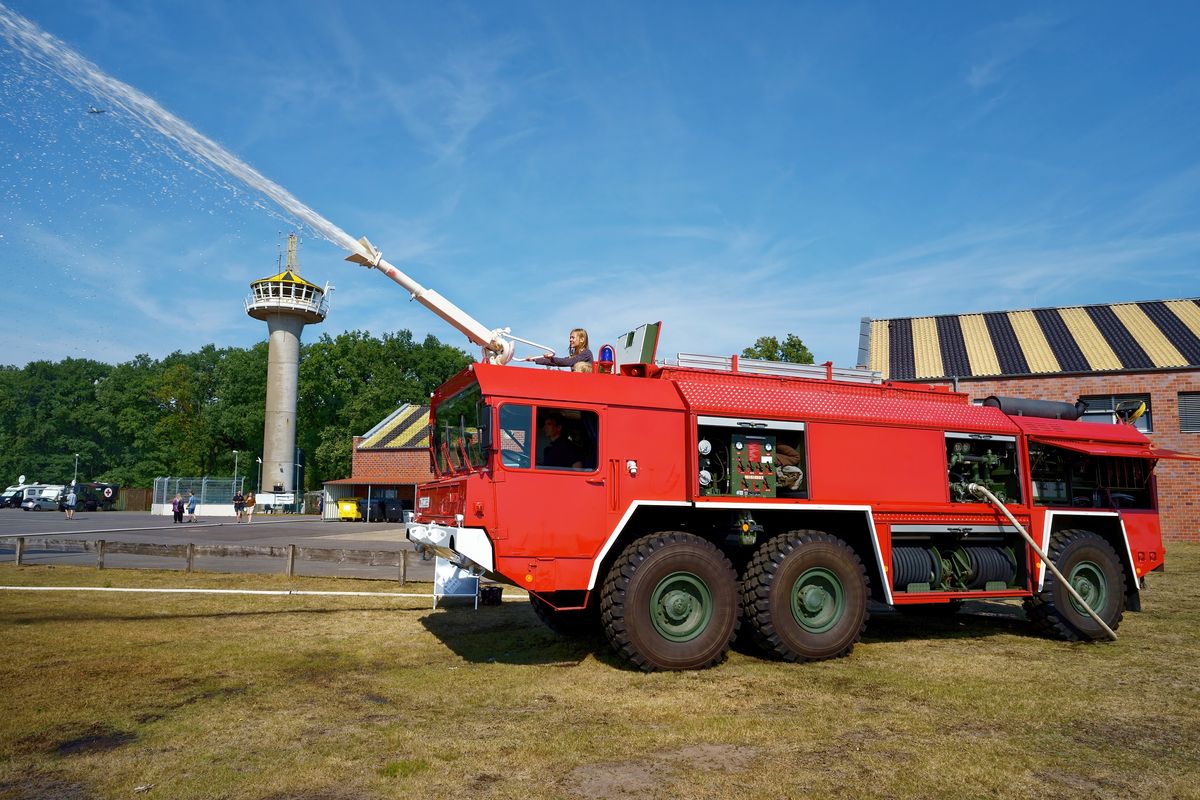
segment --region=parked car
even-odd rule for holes
[[[35,496],[26,498],[21,505],[22,509],[28,511],[58,510],[58,501],[55,497]]]

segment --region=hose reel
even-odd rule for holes
[[[959,545],[941,549],[931,546],[898,546],[893,548],[893,590],[907,592],[952,591],[974,590],[979,591],[995,591],[1007,589],[1015,585],[1017,570],[1017,560],[1012,548],[993,545]]]

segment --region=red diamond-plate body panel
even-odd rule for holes
[[[1020,431],[1008,417],[998,409],[971,405],[966,395],[940,389],[892,385],[858,384],[724,372],[677,369],[665,369],[661,377],[674,382],[691,412],[782,419],[820,420],[934,428],[1014,435]]]
[[[1100,424],[1089,422],[1028,417],[1013,417],[1012,421],[1024,432],[1033,437],[1046,437],[1084,441],[1120,442],[1134,444],[1144,447],[1150,447],[1146,437],[1132,425],[1116,424]]]

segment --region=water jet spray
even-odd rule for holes
[[[109,107],[120,111],[123,119],[132,120],[158,133],[201,163],[215,168],[253,189],[305,224],[327,241],[352,253],[346,260],[381,272],[407,290],[412,297],[482,348],[482,360],[498,364],[509,363],[518,341],[551,353],[553,349],[512,335],[509,328],[489,329],[435,291],[427,289],[383,259],[381,252],[364,237],[356,241],[347,233],[302,202],[283,187],[266,177],[140,91],[102,72],[98,67],[70,49],[66,44],[0,3],[0,40],[6,41],[22,56],[49,69],[81,90],[106,99]],[[172,158],[179,158],[174,152],[163,148]]]

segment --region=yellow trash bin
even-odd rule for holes
[[[362,515],[359,509],[359,504],[362,498],[353,497],[338,499],[339,520],[358,521],[363,519]]]

